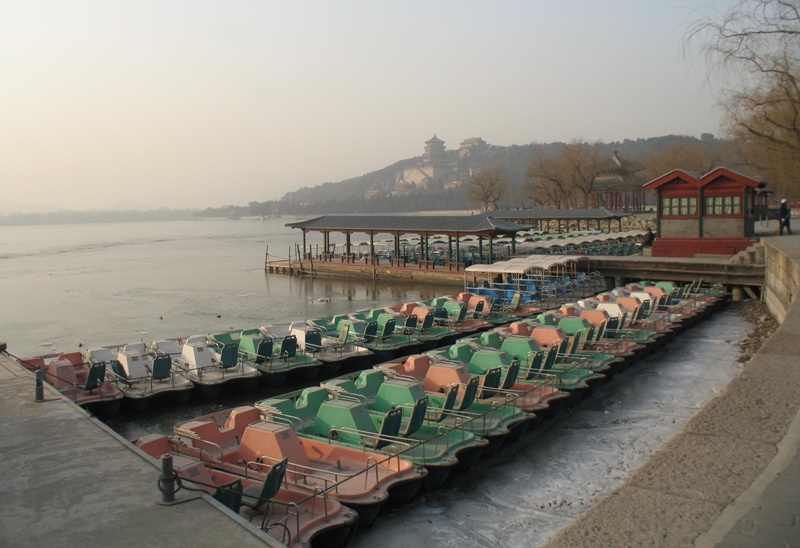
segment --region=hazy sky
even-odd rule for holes
[[[194,208],[277,199],[289,190],[357,176],[423,153],[424,142],[436,133],[451,150],[466,138],[479,136],[491,144],[505,145],[585,139],[606,141],[673,134],[718,133],[719,117],[698,56],[685,60],[680,47],[686,25],[715,0],[694,0],[320,1],[128,1],[0,0],[0,199],[23,203],[46,202],[72,209],[106,208],[129,204],[131,208]]]

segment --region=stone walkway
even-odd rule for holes
[[[44,401],[34,402],[34,377],[6,355],[0,354],[0,462],[0,475],[4,479],[0,499],[0,545],[9,547],[34,546],[142,546],[282,546],[278,542],[231,513],[209,497],[187,492],[176,494],[177,505],[162,506],[157,484],[159,468],[130,444],[45,384]]]

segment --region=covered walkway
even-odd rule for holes
[[[434,268],[434,262],[431,247],[433,238],[446,238],[447,252],[442,263],[447,270],[458,270],[463,268],[462,245],[465,237],[478,238],[478,257],[471,257],[470,263],[493,262],[495,240],[499,237],[511,236],[511,254],[515,253],[516,240],[513,235],[530,227],[503,220],[487,214],[483,215],[435,216],[344,216],[324,216],[300,222],[287,223],[286,227],[297,228],[303,230],[303,241],[302,260],[318,260],[327,262],[356,263],[357,257],[353,250],[352,234],[366,234],[369,238],[369,250],[361,264],[376,265],[379,260],[376,254],[376,236],[385,234],[392,236],[393,249],[388,253],[391,267],[405,267],[409,259],[408,249],[401,247],[401,236],[413,235],[419,238],[419,261],[414,254],[413,262],[420,268]],[[320,232],[323,238],[323,252],[314,257],[307,240],[307,233]],[[344,252],[337,255],[330,238],[332,233],[341,233],[345,235]],[[484,239],[488,244],[488,253],[484,255]]]

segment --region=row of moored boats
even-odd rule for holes
[[[233,377],[240,388],[251,390],[260,382],[278,383],[290,373],[311,379],[322,369],[328,379],[343,367],[350,371],[305,389],[204,416],[176,426],[173,436],[146,435],[135,442],[139,448],[155,459],[170,454],[181,488],[204,491],[287,545],[337,546],[348,543],[358,528],[371,525],[385,505],[409,502],[422,489],[434,489],[444,484],[454,468],[469,467],[566,405],[574,405],[601,383],[709,314],[725,299],[722,292],[698,282],[680,287],[670,282],[642,283],[624,286],[545,311],[513,298],[504,303],[472,293],[293,324],[283,329],[272,327],[124,346],[22,361],[42,368],[54,363],[86,368],[87,379],[101,365],[113,380],[97,383],[90,391],[100,392],[104,386],[136,386],[135,378],[158,370],[158,377],[144,382],[141,391],[185,382],[213,393],[217,385],[203,383],[215,375]],[[300,356],[304,365],[288,369],[290,361]]]

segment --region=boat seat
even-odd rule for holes
[[[540,349],[538,352],[534,352],[532,356],[531,355],[531,360],[525,373],[525,380],[529,380],[533,379],[536,375],[536,373],[540,372],[542,368],[542,360],[544,360],[544,353]]]
[[[498,349],[502,346],[502,340],[501,336],[499,332],[494,331],[492,332],[485,332],[480,334],[479,339],[479,343],[481,346],[485,346]]]
[[[329,395],[327,390],[321,387],[310,387],[302,391],[301,395],[294,404],[294,410],[288,413],[300,419],[304,425],[313,424],[320,407],[324,403],[329,400]]]
[[[292,335],[288,335],[282,339],[280,348],[279,352],[279,356],[285,360],[292,358],[296,355],[297,349],[297,340],[296,336]]]
[[[415,401],[408,420],[405,425],[401,427],[399,434],[404,437],[408,437],[418,430],[423,424],[425,419],[428,403],[428,397],[426,396]]]
[[[305,332],[304,351],[314,353],[321,351],[323,346],[321,332],[317,329],[311,329]]]
[[[467,344],[455,344],[451,345],[447,353],[447,358],[464,363],[469,363],[475,351]]]
[[[326,381],[320,385],[324,387],[330,387],[344,391],[345,393],[354,394],[361,394],[353,380],[349,379],[335,379],[330,381]]]
[[[368,437],[362,438],[364,445],[373,449],[379,449],[393,442],[391,438],[395,438],[399,436],[403,415],[403,407],[397,407],[387,411],[383,418],[377,437]]]
[[[89,391],[90,393],[94,390],[100,388],[105,379],[106,364],[102,363],[103,364],[96,364],[91,367],[87,375],[86,381],[82,387],[85,390]]]
[[[418,324],[418,319],[416,315],[410,315],[405,318],[405,323],[403,329],[404,334],[411,334],[415,332]]]
[[[237,514],[240,512],[243,498],[243,487],[241,479],[238,479],[226,484],[218,486],[212,496],[216,500]]]
[[[394,319],[388,319],[383,325],[380,334],[376,337],[381,341],[385,341],[389,339],[393,336],[396,323]]]
[[[430,312],[426,313],[422,321],[421,330],[423,331],[431,329],[433,327],[434,319],[434,313]]]
[[[236,462],[238,447],[242,432],[238,432],[234,429],[220,428],[214,420],[198,420],[188,422],[176,428],[176,434],[180,437],[183,431],[192,432],[198,439],[191,439],[190,445],[206,453],[215,460],[219,458],[222,462]]]
[[[408,357],[403,365],[405,373],[410,375],[418,379],[424,379],[431,366],[430,356],[425,354],[421,354],[419,355],[413,355]]]
[[[491,398],[496,393],[494,389],[498,388],[502,377],[502,371],[500,367],[496,367],[488,370],[482,377],[481,392],[481,398]]]
[[[233,343],[226,344],[219,350],[220,360],[220,366],[225,369],[237,366],[238,360],[238,346]]]
[[[111,362],[111,368],[112,372],[118,376],[122,381],[127,381],[127,375],[123,367],[117,360]]]
[[[377,337],[377,322],[367,322],[365,329],[364,327],[363,341],[369,343],[374,341]]]
[[[365,396],[369,399],[374,399],[384,381],[384,373],[376,369],[362,371],[355,382],[357,393]]]
[[[440,422],[446,418],[454,408],[456,399],[458,394],[459,386],[458,384],[451,384],[446,387],[444,393],[444,399],[441,408],[428,408],[428,411],[425,417],[436,422]]]
[[[336,350],[342,350],[348,343],[348,339],[350,331],[350,323],[344,323],[340,332],[339,331],[339,336],[333,348]]]
[[[277,495],[283,482],[288,464],[288,457],[272,466],[261,485],[252,485],[243,490],[242,499],[242,504],[258,512]]]
[[[479,387],[479,381],[478,377],[471,377],[467,383],[463,393],[462,394],[460,399],[454,406],[455,411],[464,411],[474,403]]]
[[[517,381],[519,373],[520,367],[520,360],[516,359],[517,360],[513,360],[506,370],[506,372],[500,387],[501,390],[510,390]]]
[[[240,438],[246,427],[254,423],[261,422],[261,413],[257,408],[250,406],[243,406],[232,409],[225,423],[224,428],[236,432]]]
[[[481,299],[481,300],[477,301],[473,311],[472,318],[475,319],[480,319],[483,314],[485,307],[485,300]]]
[[[170,378],[171,374],[171,359],[169,356],[161,355],[154,358],[152,369],[152,378],[155,380],[162,380]]]

